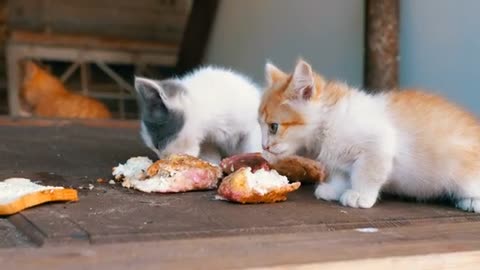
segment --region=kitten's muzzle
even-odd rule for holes
[[[284,153],[286,151],[276,151],[272,150],[272,147],[274,146],[268,146],[264,148],[263,147],[264,152],[268,152],[269,154],[276,155],[280,155]]]

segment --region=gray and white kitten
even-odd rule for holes
[[[141,114],[141,134],[145,144],[153,150],[160,158],[167,154],[176,153],[183,153],[202,158],[213,163],[219,163],[221,158],[235,154],[261,151],[261,132],[257,119],[260,100],[260,93],[257,87],[245,77],[229,70],[211,67],[203,67],[181,78],[158,81],[139,77],[135,77],[135,87],[138,94]]]

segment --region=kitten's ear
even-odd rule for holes
[[[143,112],[144,113],[155,118],[160,118],[168,114],[168,110],[165,104],[166,98],[161,88],[156,81],[140,77],[135,77],[135,88],[138,94],[140,106]]]
[[[148,79],[140,77],[135,77],[135,88],[140,98],[144,101],[148,103],[156,103],[160,102],[164,103],[165,97],[162,93],[161,87],[158,84],[158,83],[153,80]]]
[[[283,71],[282,71],[276,67],[276,66],[269,62],[267,62],[265,68],[265,74],[267,85],[270,86],[276,81],[277,81],[287,76],[286,75]]]
[[[292,93],[295,98],[300,98],[304,100],[310,100],[314,96],[315,86],[314,75],[311,67],[308,63],[303,60],[299,60],[295,68],[292,79],[293,93]]]
[[[25,79],[29,79],[33,77],[37,72],[39,68],[34,62],[29,60],[30,61],[26,61],[24,65],[24,77]]]

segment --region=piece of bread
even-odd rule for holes
[[[285,176],[291,181],[299,181],[305,183],[320,183],[324,181],[327,175],[325,168],[322,164],[317,161],[299,156],[288,156],[288,157],[280,159],[270,164],[270,167],[275,170],[280,174]]]
[[[222,176],[222,172],[220,168],[198,158],[188,155],[172,154],[151,164],[148,158],[142,157],[138,157],[129,160],[123,165],[121,164],[113,169],[113,174],[116,179],[123,179],[122,186],[129,188],[134,188],[141,191],[149,193],[153,192],[170,193],[183,192],[197,190],[207,190],[216,188],[219,180]]]
[[[243,167],[250,167],[253,173],[254,172],[261,169],[268,170],[271,168],[267,160],[262,157],[261,153],[247,153],[245,154],[241,154],[235,155],[225,158],[221,161],[220,166],[225,174],[227,175],[232,173]]]
[[[76,190],[72,189],[66,189],[62,187],[44,186],[36,184],[25,178],[11,178],[0,182],[0,215],[11,215],[19,212],[27,208],[48,202],[59,201],[78,201],[78,195]]]
[[[127,160],[126,164],[120,164],[112,169],[112,173],[115,179],[121,181],[128,181],[131,179],[141,179],[146,178],[146,171],[154,162],[147,157],[137,156],[139,157],[133,157]]]
[[[286,177],[280,175],[274,170],[266,171],[268,170],[260,169],[253,173],[249,167],[243,167],[223,179],[218,189],[218,199],[222,199],[243,204],[250,203],[272,203],[287,200],[287,194],[296,190],[300,187],[301,183],[300,182],[290,183]]]
[[[252,172],[262,169],[267,170],[274,169],[280,174],[286,176],[291,181],[299,181],[305,183],[319,183],[324,181],[326,177],[326,171],[324,166],[317,161],[303,157],[294,155],[270,162],[270,163],[259,153],[249,153],[245,154],[240,154],[228,157],[221,161],[220,165],[225,175],[231,174],[241,168],[248,167],[252,168]]]

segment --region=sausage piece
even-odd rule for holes
[[[245,154],[240,154],[225,158],[221,161],[220,166],[225,174],[230,174],[244,167],[250,167],[253,173],[254,172],[261,169],[270,170],[270,166],[267,160],[262,157],[261,153],[247,153]]]
[[[319,183],[324,181],[327,175],[325,168],[321,163],[315,160],[310,159],[299,156],[288,156],[288,157],[281,159],[270,165],[270,169],[275,169],[278,173],[287,177],[291,181],[299,181],[305,183]]]

